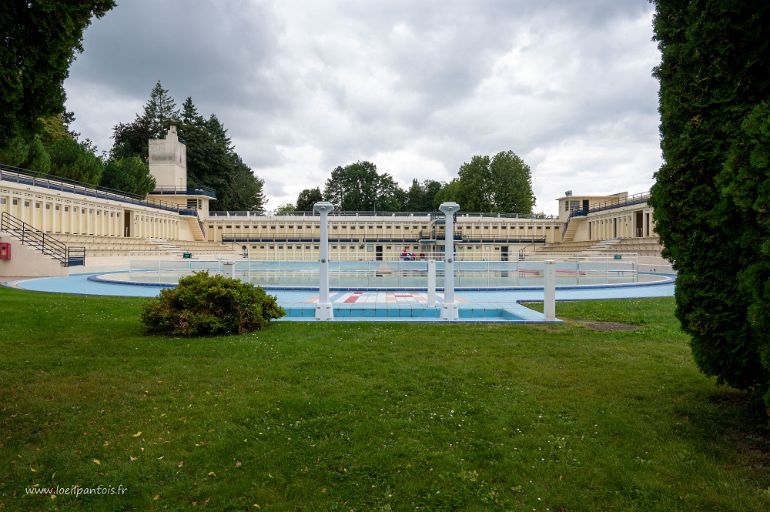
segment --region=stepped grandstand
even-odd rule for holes
[[[217,196],[213,190],[187,187],[186,148],[179,140],[173,126],[164,139],[150,141],[149,164],[157,188],[145,198],[0,165],[0,242],[12,245],[10,260],[20,251],[32,251],[67,268],[112,258],[172,258],[286,260],[315,261],[319,256],[319,218],[308,211],[281,216],[257,212],[231,212],[213,211]],[[630,195],[622,193],[605,196],[576,196],[569,192],[559,199],[559,216],[546,217],[460,212],[455,217],[455,245],[458,260],[501,261],[558,255],[582,255],[631,254],[660,261],[661,246],[654,232],[651,207],[647,203],[648,194]],[[330,256],[337,261],[354,261],[443,258],[444,220],[440,212],[389,213],[355,212],[334,212],[330,218]],[[22,269],[0,265],[3,275],[40,275]],[[27,266],[36,264],[30,255]]]

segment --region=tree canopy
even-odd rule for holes
[[[330,201],[343,211],[383,211],[388,212],[401,211],[405,195],[392,177],[388,173],[378,174],[375,164],[367,161],[361,161],[342,167],[338,167],[333,170],[324,190],[324,200]]]
[[[155,179],[150,175],[148,164],[138,156],[134,155],[121,158],[109,159],[105,164],[101,182],[102,186],[134,194],[143,196],[152,191],[155,187]]]
[[[209,187],[217,192],[216,208],[220,210],[243,211],[263,211],[266,200],[263,191],[264,182],[256,177],[236,152],[224,126],[214,114],[205,119],[198,111],[190,96],[185,100],[180,111],[168,90],[158,81],[153,88],[141,114],[137,114],[133,122],[117,124],[113,129],[114,143],[111,153],[111,158],[139,157],[147,161],[149,139],[162,138],[172,124],[177,126],[180,139],[186,144],[188,185],[192,187]]]
[[[339,209],[347,211],[400,211],[423,212],[435,211],[442,202],[453,201],[460,203],[464,211],[517,213],[531,215],[535,200],[531,183],[531,171],[524,161],[511,151],[503,151],[493,156],[476,156],[459,168],[458,176],[447,183],[431,180],[419,181],[414,178],[408,190],[404,191],[389,173],[378,173],[376,165],[367,161],[336,167],[326,181],[323,193],[318,189],[304,189],[297,198],[297,210],[309,211],[322,194],[324,200],[334,203]]]
[[[535,201],[531,183],[531,171],[521,158],[511,151],[497,153],[494,157],[484,156],[474,156],[469,163],[464,163],[459,170],[458,195],[457,201],[468,211],[492,212],[508,212],[526,214],[531,214]]]
[[[86,0],[71,2],[7,0],[0,2],[0,26],[4,27],[0,45],[0,124],[3,128],[0,132],[0,147],[4,147],[12,138],[19,137],[28,143],[38,131],[40,117],[63,113],[65,96],[63,85],[76,52],[82,50],[81,44],[83,33],[93,17],[101,17],[115,5],[114,0]]]
[[[323,200],[323,197],[319,187],[314,187],[316,188],[305,189],[299,193],[296,205],[296,211],[312,211],[314,204]]]
[[[770,315],[770,231],[767,221],[770,204],[770,167],[768,163],[770,79],[770,4],[764,1],[726,2],[715,0],[656,0],[655,35],[663,58],[655,73],[660,81],[661,145],[665,162],[657,173],[651,196],[657,231],[664,246],[664,255],[670,259],[678,273],[676,288],[677,315],[684,330],[692,336],[691,345],[696,362],[705,373],[738,388],[765,392],[770,380],[770,332],[767,328]]]

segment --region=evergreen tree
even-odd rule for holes
[[[738,388],[760,391],[767,390],[770,377],[770,332],[767,328],[768,308],[768,234],[766,221],[770,196],[767,155],[767,102],[770,97],[770,5],[765,1],[728,2],[713,0],[656,0],[655,34],[663,59],[655,73],[660,82],[661,145],[665,162],[657,173],[650,201],[654,210],[657,231],[664,246],[664,253],[678,272],[676,291],[677,314],[684,330],[690,334],[694,358],[703,372]]]
[[[112,158],[120,158],[135,155],[139,155],[146,159],[148,158],[149,140],[163,138],[172,124],[179,124],[180,120],[179,112],[176,107],[175,100],[170,96],[169,91],[162,86],[161,82],[157,81],[150,94],[149,98],[145,104],[142,115],[137,115],[132,123],[120,123],[113,128],[113,136],[114,142],[111,154]]]
[[[143,159],[136,155],[121,158],[111,158],[105,165],[101,181],[101,185],[105,187],[137,195],[144,196],[155,189],[155,180],[150,174],[148,165]]]
[[[0,41],[0,147],[6,146],[11,139],[18,137],[29,142],[37,132],[39,118],[64,112],[64,94],[63,84],[76,51],[82,51],[81,43],[83,32],[93,17],[101,17],[115,5],[114,0],[86,0],[71,2],[4,0],[0,5],[0,25],[3,35]]]
[[[263,192],[264,182],[253,175],[250,169],[237,154],[224,126],[214,114],[206,120],[198,111],[190,96],[184,101],[181,112],[177,110],[175,101],[159,81],[153,89],[141,115],[137,115],[132,123],[116,125],[114,129],[115,142],[111,152],[111,159],[116,161],[137,155],[147,161],[149,138],[163,138],[171,124],[177,125],[180,140],[186,144],[188,185],[192,187],[209,187],[217,192],[215,207],[220,210],[241,211],[263,211],[266,200]]]
[[[56,141],[49,149],[51,174],[90,185],[94,186],[99,185],[103,171],[104,165],[101,159],[94,154],[91,148],[70,138],[66,138]]]

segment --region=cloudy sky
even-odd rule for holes
[[[555,199],[571,188],[575,194],[647,191],[660,164],[656,83],[650,74],[660,57],[652,37],[652,9],[647,0],[275,0],[119,0],[119,5],[86,31],[83,52],[72,65],[66,85],[68,109],[76,113],[75,129],[108,151],[114,124],[131,121],[139,113],[158,79],[180,104],[189,95],[203,115],[216,114],[227,128],[239,154],[265,182],[269,209],[293,201],[302,188],[322,186],[334,167],[368,159],[407,187],[413,178],[449,181],[473,155],[512,150],[531,166],[538,211],[556,213]]]

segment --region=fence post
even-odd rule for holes
[[[544,260],[544,313],[546,321],[553,321],[556,319],[555,312],[555,264],[555,260]]]
[[[436,301],[436,260],[428,260],[427,263],[428,274],[427,277],[427,307],[435,307]]]

